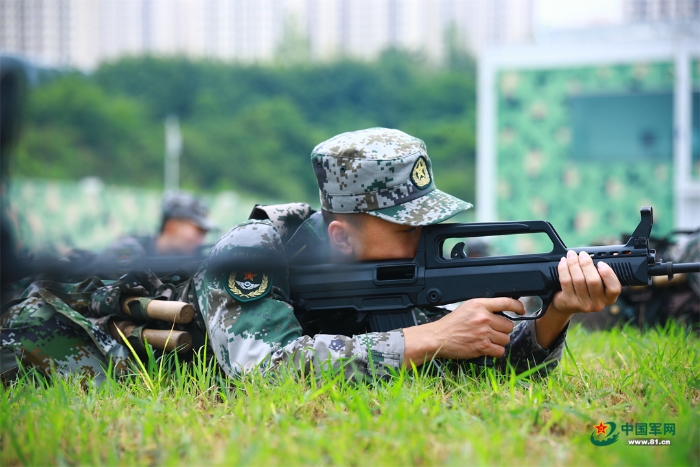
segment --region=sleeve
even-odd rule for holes
[[[404,339],[402,330],[380,333],[371,333],[350,337],[339,335],[319,334],[312,336],[304,336],[292,306],[285,300],[288,295],[286,260],[281,239],[269,221],[249,221],[234,228],[217,242],[204,266],[193,278],[198,304],[205,321],[209,342],[220,366],[227,374],[234,376],[257,368],[264,372],[277,370],[288,364],[298,371],[321,371],[327,368],[343,370],[348,379],[362,379],[369,376],[383,377],[402,365],[404,352]]]
[[[552,344],[546,349],[541,347],[538,343],[536,337],[535,320],[531,321],[522,321],[517,324],[510,336],[511,338],[510,342],[506,347],[506,351],[503,357],[496,360],[495,365],[499,369],[504,370],[509,366],[514,367],[517,373],[521,373],[542,364],[545,364],[542,370],[537,373],[545,374],[558,366],[563,354],[567,332],[568,332],[569,324],[562,331]]]

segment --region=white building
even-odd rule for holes
[[[626,0],[623,4],[623,13],[624,17],[627,22],[636,22],[651,23],[673,21],[683,21],[700,17],[700,0]]]
[[[332,59],[342,55],[370,59],[390,46],[417,51],[438,62],[444,54],[446,29],[452,25],[457,27],[463,46],[477,52],[486,45],[521,42],[532,37],[532,0],[0,0],[0,51],[21,54],[48,65],[71,66],[88,69],[104,61],[127,54],[183,54],[241,61],[269,61],[275,57],[285,42],[295,37],[308,45],[308,57],[319,60]]]

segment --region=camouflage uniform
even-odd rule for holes
[[[306,204],[295,203],[278,206],[257,206],[248,221],[233,228],[216,243],[200,270],[188,281],[166,282],[147,274],[125,276],[110,285],[94,281],[58,296],[63,303],[49,301],[45,293],[34,303],[30,292],[24,301],[13,306],[3,315],[2,346],[21,356],[32,353],[34,349],[49,340],[51,349],[63,346],[73,351],[63,360],[46,350],[41,356],[60,370],[88,369],[95,374],[111,354],[105,350],[118,345],[107,335],[93,336],[110,316],[120,316],[119,304],[122,297],[128,295],[146,296],[187,301],[195,306],[197,319],[190,329],[195,342],[202,342],[205,328],[209,343],[221,368],[231,376],[256,368],[266,372],[287,365],[306,370],[328,367],[344,372],[346,378],[383,377],[402,366],[404,359],[404,338],[402,329],[385,332],[367,332],[367,323],[356,314],[331,311],[322,319],[312,321],[296,313],[289,300],[288,269],[290,262],[329,262],[332,254],[321,213],[314,213]],[[402,225],[422,226],[441,222],[468,208],[470,204],[437,190],[433,181],[432,168],[423,142],[399,131],[377,128],[339,135],[317,146],[312,153],[312,163],[317,176],[323,209],[337,213],[363,212]],[[536,342],[534,322],[530,321],[516,325],[504,357],[495,361],[500,368],[509,362],[521,370],[546,361],[551,369],[561,357],[566,331],[562,332],[549,349],[542,349]],[[36,309],[44,309],[47,304],[54,315],[64,312],[72,317],[73,329],[81,332],[81,346],[73,346],[61,336],[43,333],[42,322],[36,322],[37,332],[28,328],[18,339],[16,331]],[[439,308],[413,310],[417,324],[423,324],[441,318],[449,311]],[[80,350],[86,341],[95,363],[78,365]],[[69,293],[86,293],[79,305]],[[126,355],[122,352],[115,359],[120,366]],[[37,283],[34,290],[48,290]],[[72,315],[71,308],[82,312]]]
[[[103,379],[105,370],[111,362],[117,375],[125,370],[130,351],[114,339],[109,332],[110,322],[115,319],[135,321],[133,317],[123,314],[120,304],[123,298],[128,296],[149,297],[164,300],[196,301],[188,279],[172,276],[159,279],[151,273],[125,274],[117,281],[103,281],[93,276],[75,285],[53,281],[38,281],[31,284],[24,292],[21,298],[5,304],[0,320],[0,373],[4,377],[10,377],[17,368],[17,362],[21,362],[25,367],[33,367],[45,374],[55,373],[62,375],[80,372],[93,376],[98,383]],[[189,332],[193,339],[193,347],[201,347],[205,341],[204,323],[198,314],[192,323],[185,325],[176,325],[175,329]],[[143,351],[143,343],[139,337],[144,325],[150,328],[169,330],[173,324],[157,321],[143,322],[127,337],[134,348]]]
[[[33,367],[45,374],[56,372],[63,375],[75,372],[88,373],[100,381],[110,358],[117,372],[124,369],[128,356],[127,349],[118,343],[107,333],[104,321],[91,317],[86,313],[91,293],[104,284],[94,277],[76,285],[47,281],[34,282],[20,298],[5,305],[0,322],[0,350],[1,354],[0,369],[3,377],[11,377],[19,360],[27,368]]]

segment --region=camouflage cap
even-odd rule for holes
[[[399,224],[415,226],[429,225],[441,222],[473,206],[437,189],[433,178],[431,162],[423,141],[398,130],[382,128],[371,128],[338,135],[316,146],[310,156],[319,186],[322,208],[332,213],[354,213],[363,212]]]
[[[213,230],[216,226],[208,217],[209,210],[206,204],[201,200],[189,194],[180,192],[166,193],[163,199],[162,208],[163,221],[173,218],[178,219],[186,219],[191,221],[203,230]]]

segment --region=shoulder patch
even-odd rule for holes
[[[412,170],[411,175],[411,179],[415,186],[421,189],[425,188],[430,185],[431,181],[430,173],[427,166],[426,159],[421,155],[415,163]]]
[[[244,302],[248,302],[262,298],[268,294],[272,286],[272,282],[270,274],[261,273],[257,273],[251,270],[242,272],[231,272],[226,283],[226,289],[230,295],[239,301]]]

